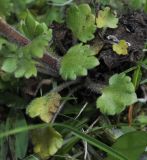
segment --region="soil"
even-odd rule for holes
[[[106,45],[107,46],[105,47],[109,49],[103,50],[102,49],[101,56],[107,66],[111,69],[122,66],[122,65],[129,68],[131,66],[124,65],[126,61],[130,65],[135,63],[143,57],[143,53],[142,50],[147,37],[147,28],[146,30],[147,24],[147,16],[143,13],[133,12],[135,13],[131,14],[124,15],[120,18],[120,22],[119,23],[118,28],[109,30],[105,33],[105,37],[109,36],[107,35],[112,35],[116,37],[119,40],[123,39],[127,41],[130,45],[129,50],[129,56],[121,56],[114,54],[114,53],[111,48]]]
[[[128,69],[133,66],[137,66],[136,65],[140,59],[141,60],[145,55],[146,54],[142,51],[144,47],[145,43],[147,39],[147,15],[142,12],[132,12],[134,13],[129,13],[122,15],[119,19],[119,21],[118,28],[114,29],[107,29],[105,33],[102,36],[101,31],[102,30],[98,30],[95,34],[95,39],[89,42],[89,44],[96,49],[97,53],[97,57],[98,57],[100,61],[100,65],[92,70],[90,70],[88,76],[94,84],[92,85],[96,85],[96,83],[105,84],[103,85],[108,84],[108,81],[109,77],[116,73],[120,73]],[[54,24],[52,27],[54,31],[53,30],[54,36],[54,42],[56,45],[56,50],[59,55],[60,56],[64,55],[69,48],[77,42],[77,40],[72,38],[73,37],[70,30],[68,30],[65,26],[65,25]],[[79,103],[84,102],[83,103],[87,102],[91,103],[96,101],[96,99],[99,94],[100,93],[97,93],[96,89],[92,89],[96,86],[94,86],[90,88],[87,84],[87,86],[78,91],[78,92],[75,97],[79,97],[80,101],[80,102],[78,100],[70,103]],[[112,48],[112,44],[114,43],[113,39],[107,39],[110,35],[120,40],[122,39],[127,41],[130,46],[129,47],[129,54],[124,56],[117,55],[117,54],[113,52]],[[137,92],[138,95],[143,95],[141,89],[139,88]],[[84,84],[86,80],[86,78],[82,78],[82,84]],[[96,44],[97,48],[95,48]],[[71,88],[68,89],[71,90]]]

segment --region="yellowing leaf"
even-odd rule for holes
[[[55,129],[51,127],[46,127],[48,128],[42,128],[35,130],[32,131],[32,134],[31,139],[34,146],[34,152],[39,155],[42,159],[45,159],[49,157],[50,156],[54,155],[57,151],[62,145],[63,141],[62,137]]]
[[[100,10],[98,14],[98,17],[96,19],[96,23],[98,28],[108,28],[106,27],[111,28],[117,28],[118,21],[118,17],[117,19],[116,15],[114,15],[111,11],[109,7],[105,7],[107,8],[104,8],[104,10]]]
[[[118,44],[113,44],[113,51],[114,51],[119,55],[127,55],[128,53],[128,45],[125,40],[120,40]]]
[[[32,118],[39,116],[41,120],[48,123],[49,122],[50,122],[53,116],[53,115],[57,110],[60,103],[61,97],[58,93],[50,93],[49,95],[40,97],[39,98],[35,98],[28,106],[26,111],[28,115]]]

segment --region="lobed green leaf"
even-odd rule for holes
[[[95,54],[93,50],[87,45],[85,45],[79,44],[74,46],[69,49],[66,55],[65,54],[61,61],[60,73],[64,80],[69,79],[75,80],[77,76],[83,76],[87,75],[87,69],[91,69],[99,65],[99,63],[98,59],[94,56]]]
[[[97,100],[97,106],[100,110],[102,113],[110,115],[114,115],[119,113],[123,111],[126,107],[136,102],[137,102],[137,96],[135,92],[135,88],[132,82],[130,77],[125,75],[126,74],[114,74],[109,80],[109,86],[105,87],[102,92],[102,96],[100,96]]]
[[[98,17],[96,19],[96,23],[98,28],[108,28],[106,27],[111,28],[117,28],[118,21],[118,17],[117,19],[116,15],[114,15],[109,7],[105,7],[104,10],[100,10],[98,14]]]
[[[85,42],[86,42],[94,38],[94,33],[96,29],[95,20],[95,16],[92,14],[90,6],[87,4],[82,4],[78,5],[71,5],[67,12],[67,17],[66,19],[67,25],[72,31],[75,37],[79,39],[80,41]]]

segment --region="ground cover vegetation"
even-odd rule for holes
[[[147,0],[40,0],[0,0],[0,160],[147,160],[147,132],[146,128],[147,122],[147,33]]]

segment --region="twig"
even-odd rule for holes
[[[51,123],[55,123],[54,122],[56,119],[58,115],[61,111],[63,108],[63,107],[68,100],[69,99],[65,99],[61,104],[58,109],[54,116],[53,117],[53,118],[51,122]],[[80,85],[78,86],[72,90],[71,90],[67,96],[68,97],[69,97],[75,92],[79,89],[83,87],[84,86]]]
[[[53,92],[60,92],[64,89],[72,85],[79,83],[81,80],[82,79],[76,79],[78,80],[68,81],[63,83],[57,87],[51,90],[50,93]]]
[[[89,130],[92,130],[93,126],[99,121],[99,116],[88,128],[85,132],[82,128],[82,131],[86,134],[87,134],[91,131]],[[83,141],[84,147],[85,148],[84,159],[85,160],[87,159],[89,153],[88,150],[88,145],[86,141]]]
[[[34,96],[36,96],[38,91],[42,86],[43,85],[50,85],[53,81],[53,79],[43,79],[38,85],[33,95]]]
[[[8,24],[0,17],[0,35],[1,35],[8,39],[8,41],[10,41],[19,45],[22,46],[28,45],[28,44],[32,42],[27,38],[17,31],[12,27]],[[47,52],[46,52],[41,59],[42,60],[36,59],[34,59],[40,62],[43,62],[45,66],[46,64],[48,67],[49,68],[56,73],[58,73],[59,72],[60,60],[55,57],[54,57],[50,54]]]
[[[128,115],[128,121],[130,127],[132,123],[133,108],[133,105],[131,105],[129,106]]]
[[[75,120],[79,117],[84,110],[88,104],[87,101],[81,109],[77,116],[76,115]]]
[[[93,126],[98,122],[100,118],[98,117],[88,128],[85,132],[86,134],[89,133],[90,130],[92,130]]]
[[[87,141],[84,141],[83,139],[84,151],[84,160],[86,160],[88,155],[88,154]],[[82,127],[82,132],[86,133],[85,132],[84,129]]]

